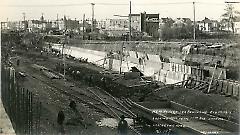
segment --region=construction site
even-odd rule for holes
[[[119,133],[118,124],[123,115],[128,125],[126,133],[143,135],[156,134],[239,134],[239,94],[240,86],[239,57],[239,38],[228,41],[215,42],[211,41],[205,42],[201,41],[195,42],[158,42],[136,41],[119,41],[115,42],[105,41],[81,41],[51,36],[45,36],[28,33],[18,36],[14,32],[2,33],[1,50],[1,97],[5,110],[8,115],[16,134],[50,134],[113,135]],[[59,112],[65,115],[59,125]]]

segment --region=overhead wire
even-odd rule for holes
[[[47,4],[43,5],[0,5],[0,7],[63,7],[80,6],[86,6],[92,4],[90,3],[75,3],[71,4],[51,4],[45,5]],[[159,2],[155,3],[132,3],[136,6],[153,6],[170,5],[179,5],[188,4],[192,4],[192,2],[164,2],[160,3],[162,2]],[[115,5],[118,6],[127,6],[130,4],[126,3],[95,3],[93,4],[98,5],[115,6]],[[204,2],[195,2],[196,4],[200,3],[198,4],[206,4],[210,5],[208,4],[215,5],[224,5],[228,3],[220,3]]]
[[[55,4],[41,5],[0,5],[0,7],[62,7],[77,6],[85,6],[90,4],[88,3],[80,3],[76,4]]]

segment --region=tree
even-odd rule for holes
[[[240,16],[240,12],[234,9],[234,6],[232,4],[228,4],[224,10],[226,11],[222,16],[223,18],[221,22],[226,23],[229,31],[230,27],[231,28],[234,34],[234,23],[239,16]]]

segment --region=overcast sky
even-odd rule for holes
[[[65,15],[73,19],[82,20],[84,12],[86,14],[86,18],[91,18],[91,2],[96,3],[95,8],[95,16],[97,19],[116,18],[112,15],[117,14],[126,16],[129,12],[129,0],[0,0],[0,21],[6,21],[8,17],[8,21],[17,20],[23,20],[23,12],[27,13],[26,14],[26,19],[39,19],[43,12],[45,19],[49,20],[53,20],[57,18],[57,13],[59,16],[60,19]],[[132,13],[138,13],[146,11],[148,13],[159,13],[161,17],[170,17],[174,18],[181,17],[187,17],[193,19],[193,0],[136,0],[132,0]],[[222,13],[224,13],[224,9],[226,5],[224,0],[195,0],[196,4],[196,20],[201,20],[207,17],[211,19],[215,19],[219,20]],[[235,8],[240,9],[240,5],[235,3]],[[233,1],[240,1],[240,0],[230,0]]]

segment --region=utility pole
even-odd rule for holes
[[[21,13],[23,14],[23,21],[25,21],[26,17],[26,13],[25,12]]]
[[[129,21],[129,41],[131,41],[131,34],[132,36],[131,27],[131,0],[130,3],[130,8]]]
[[[83,14],[83,39],[84,41],[85,28],[85,14]]]
[[[65,81],[65,76],[66,72],[65,70],[66,66],[65,68],[66,63],[65,62],[65,57],[64,50],[66,43],[67,45],[67,40],[66,33],[64,33],[64,42],[62,46],[62,54],[63,68],[63,77]],[[66,51],[65,50],[65,52],[66,52]]]
[[[119,71],[121,75],[122,72],[122,67],[123,55],[123,51],[124,41],[121,45],[120,56],[120,70]]]
[[[196,28],[195,15],[195,2],[193,2],[193,6],[194,20],[194,26],[193,33],[194,31],[193,38],[195,42],[196,39]]]
[[[94,28],[94,7],[95,3],[91,3],[92,7],[92,23],[91,32],[93,32]]]
[[[58,13],[57,16],[57,27],[59,30],[59,22]]]
[[[44,13],[41,13],[42,17],[41,15],[41,20],[42,30],[44,30],[44,24],[43,26],[44,18]]]

